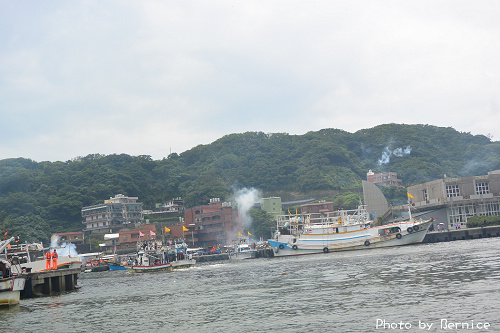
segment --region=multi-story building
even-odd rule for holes
[[[459,224],[463,228],[469,217],[484,215],[500,215],[500,170],[488,172],[489,175],[452,178],[448,177],[417,185],[408,187],[408,192],[411,197],[412,206],[424,212],[426,217],[440,218],[433,223],[438,224],[444,223],[444,229],[455,228],[455,224]]]
[[[392,186],[403,187],[402,184],[402,180],[397,178],[397,173],[393,172],[391,172],[376,174],[371,170],[369,170],[367,174],[367,181],[371,183],[375,184],[379,186],[388,187]]]
[[[323,200],[317,203],[311,203],[305,204],[300,206],[302,215],[303,214],[321,214],[334,211],[333,204],[333,202],[327,202]]]
[[[220,244],[229,244],[237,237],[239,224],[237,210],[233,209],[230,202],[220,202],[220,198],[213,198],[208,205],[197,206],[185,210],[184,226],[190,230],[185,235],[186,241],[191,241],[201,247],[207,247]]]
[[[160,212],[165,213],[163,212],[174,213],[183,213],[184,211],[184,202],[181,197],[177,197],[179,198],[172,199],[166,202],[161,203],[157,203],[155,204],[155,208],[156,212]]]
[[[125,227],[132,227],[140,224],[143,220],[142,206],[143,204],[137,201],[139,197],[129,197],[118,193],[116,196],[106,200],[101,204],[83,207],[81,211],[83,220],[82,223],[86,225],[83,231],[98,232],[114,232]]]
[[[282,209],[281,198],[279,197],[271,197],[269,198],[261,198],[261,209],[265,211],[269,214],[271,214],[278,215],[283,213]]]

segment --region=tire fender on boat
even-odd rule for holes
[[[284,245],[282,244],[280,244],[279,247],[279,249],[284,249]]]
[[[408,227],[407,230],[408,233],[412,233],[414,230],[414,228],[410,227]]]
[[[329,253],[329,251],[328,247],[324,247],[323,250],[324,253]]]
[[[297,245],[293,245],[292,248],[293,250],[297,250],[298,249]]]
[[[419,227],[420,226],[417,225],[413,226],[413,230],[416,231],[420,230],[419,229]]]
[[[365,246],[369,246],[370,245],[370,241],[366,240],[364,243]]]
[[[396,236],[397,239],[401,239],[402,237],[402,236],[399,232]]]

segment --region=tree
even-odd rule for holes
[[[250,228],[250,232],[254,237],[258,238],[263,237],[261,238],[265,239],[271,238],[273,229],[276,229],[276,224],[273,216],[269,214],[265,211],[261,209],[250,209],[249,214],[252,219],[252,224]]]

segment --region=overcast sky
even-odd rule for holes
[[[93,153],[110,154],[151,155],[156,161],[172,152],[181,153],[199,144],[208,144],[227,134],[255,131],[301,134],[326,128],[338,128],[351,132],[385,123],[425,124],[454,128],[459,131],[492,136],[494,141],[500,141],[500,1],[294,1],[216,1],[16,1],[0,0],[0,158],[23,157],[41,161],[63,161]]]

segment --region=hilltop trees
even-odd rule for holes
[[[211,198],[230,199],[233,190],[245,187],[258,189],[266,196],[289,193],[291,197],[310,196],[320,192],[335,202],[336,207],[351,208],[362,197],[361,180],[365,179],[368,169],[378,172],[391,171],[397,173],[407,186],[439,178],[446,174],[450,176],[480,175],[500,168],[500,142],[493,142],[485,136],[459,132],[453,129],[424,125],[386,124],[352,133],[336,129],[325,129],[300,135],[254,132],[227,135],[208,145],[200,145],[180,154],[173,153],[161,160],[155,161],[148,155],[132,156],[124,154],[101,155],[93,154],[63,162],[38,162],[22,158],[0,160],[0,232],[5,231],[23,236],[27,239],[47,241],[51,233],[81,230],[83,226],[80,214],[81,207],[98,203],[119,193],[139,197],[145,208],[152,208],[155,203],[182,196],[187,207],[204,204]],[[268,237],[257,226],[269,223],[261,213],[254,212],[257,223],[254,232],[264,237]],[[404,200],[401,193],[390,189],[388,195],[396,200]]]

